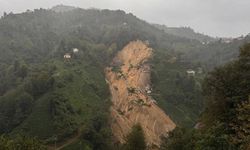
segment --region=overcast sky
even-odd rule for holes
[[[227,37],[236,37],[241,35],[245,35],[250,33],[250,0],[139,0],[72,0],[0,0],[0,13],[13,11],[14,12],[21,12],[30,9],[32,10],[36,8],[49,8],[55,5],[60,4],[75,6],[83,8],[89,8],[93,7],[97,8],[118,9],[125,10],[126,12],[130,12],[143,19],[149,22],[153,23],[164,24],[168,26],[190,26],[196,31],[207,34],[212,36]]]

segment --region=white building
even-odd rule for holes
[[[67,52],[64,56],[65,59],[71,59],[71,55],[68,53]]]
[[[186,71],[189,76],[195,76],[195,71],[190,69]]]
[[[73,48],[73,53],[78,53],[79,51],[79,49],[75,48]]]
[[[127,22],[123,22],[123,25],[126,26],[127,24]]]

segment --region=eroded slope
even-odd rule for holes
[[[112,62],[111,67],[106,68],[106,77],[109,84],[112,96],[112,100],[111,113],[112,121],[111,125],[114,136],[119,142],[123,143],[127,134],[130,132],[132,126],[137,123],[140,123],[144,131],[148,145],[155,145],[159,146],[160,142],[160,136],[167,133],[175,128],[175,124],[157,105],[155,100],[150,96],[151,91],[150,82],[150,66],[147,62],[152,55],[152,49],[150,48],[144,43],[140,41],[135,41],[129,43],[123,50],[119,52]]]

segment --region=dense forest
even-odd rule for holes
[[[0,19],[0,131],[0,149],[46,149],[45,145],[49,147],[59,146],[72,137],[77,139],[65,149],[75,149],[82,147],[95,150],[124,149],[130,150],[133,144],[139,144],[140,149],[146,149],[143,133],[139,125],[135,126],[127,138],[127,143],[123,145],[113,145],[111,132],[109,126],[109,108],[111,104],[108,86],[105,81],[104,68],[109,65],[114,55],[125,45],[130,41],[139,39],[147,42],[154,50],[154,55],[150,62],[152,66],[152,81],[153,91],[152,95],[156,100],[161,108],[171,117],[178,126],[188,128],[186,129],[178,128],[169,135],[170,139],[165,139],[161,149],[186,149],[186,147],[174,147],[180,144],[190,147],[197,147],[197,149],[217,149],[222,143],[235,149],[239,147],[243,149],[247,146],[249,131],[248,117],[249,113],[249,69],[249,45],[243,46],[239,57],[236,61],[238,47],[244,43],[250,41],[249,37],[228,43],[217,41],[205,45],[198,40],[169,34],[142,20],[133,15],[120,10],[114,11],[107,10],[71,8],[65,9],[57,7],[49,10],[41,9],[25,12],[20,14],[6,13]],[[217,68],[206,76],[207,71],[232,60],[232,62],[224,67]],[[198,122],[202,125],[201,129],[189,131]],[[186,71],[191,69],[198,73],[194,76],[188,76]],[[66,54],[71,55],[70,59],[64,58]],[[183,144],[185,142],[193,145]]]
[[[199,33],[195,32],[192,28],[188,27],[167,27],[166,25],[162,25],[154,24],[154,26],[162,30],[167,33],[177,36],[191,39],[197,40],[203,43],[207,43],[216,41],[218,39]]]

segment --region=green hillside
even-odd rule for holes
[[[197,71],[201,69],[206,69],[207,61],[195,62],[190,52],[193,51],[200,55],[208,52],[207,47],[197,40],[193,40],[168,34],[131,14],[127,14],[123,11],[119,10],[114,11],[93,9],[83,9],[77,8],[64,11],[59,11],[39,9],[18,14],[7,14],[0,19],[0,95],[0,134],[5,134],[14,137],[18,134],[35,137],[52,146],[57,141],[59,145],[69,138],[80,134],[80,140],[76,144],[80,143],[91,149],[111,149],[111,134],[108,122],[110,99],[109,89],[105,81],[104,68],[109,65],[114,55],[125,45],[130,41],[139,39],[148,42],[154,50],[154,56],[150,62],[152,66],[152,74],[153,96],[164,111],[180,126],[192,127],[203,109],[203,103],[201,95],[201,83],[206,71],[191,77],[185,72],[189,69]],[[70,59],[64,58],[64,54],[71,55]],[[74,52],[75,47],[80,51]]]
[[[215,150],[248,150],[250,147],[250,127],[249,129],[250,122],[249,118],[250,110],[250,89],[249,84],[250,80],[250,44],[248,43],[240,48],[240,55],[236,60],[225,65],[217,68],[210,72],[206,78],[205,77],[203,88],[204,98],[206,102],[206,110],[203,112],[195,129],[186,129],[177,127],[174,131],[170,133],[169,137],[164,139],[164,141],[161,147],[162,150],[200,150],[204,149]]]
[[[221,39],[215,42],[212,42],[203,46],[198,49],[194,49],[194,50],[190,52],[185,54],[186,59],[191,60],[198,63],[198,62],[202,64],[208,69],[210,70],[214,68],[215,67],[223,65],[230,61],[236,60],[239,53],[238,49],[243,45],[246,43],[250,42],[250,36],[246,36],[246,37],[232,39],[230,42],[224,42],[223,39]]]
[[[201,42],[205,43],[217,41],[217,39],[200,33],[195,32],[194,30],[189,27],[167,27],[166,25],[162,25],[154,24],[154,26],[160,29],[169,34],[171,34],[177,36],[186,38],[200,41]]]

